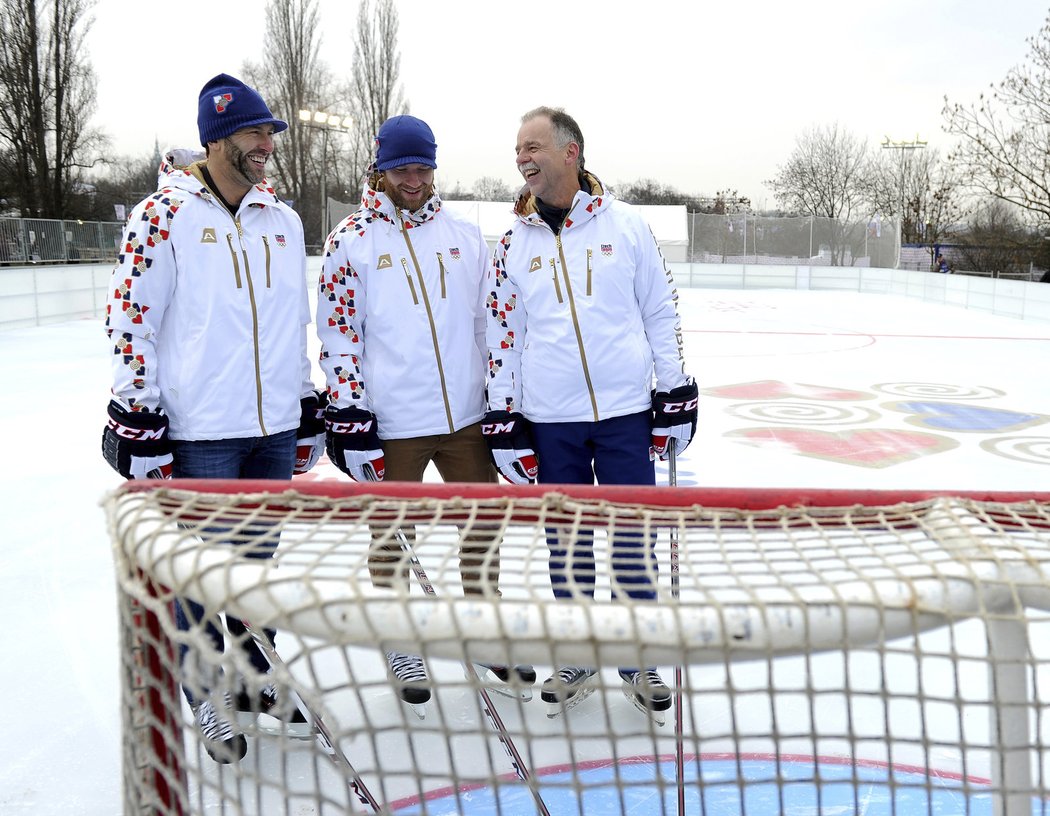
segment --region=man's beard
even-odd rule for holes
[[[399,190],[390,185],[384,185],[384,191],[396,207],[411,212],[421,208],[430,198],[434,192],[434,185],[432,183],[425,186],[415,205],[409,204],[402,196]]]
[[[252,164],[245,153],[239,149],[228,136],[224,141],[227,159],[232,166],[250,186],[260,183],[265,177],[265,172]]]

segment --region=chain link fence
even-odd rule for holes
[[[688,214],[689,252],[687,260],[698,263],[807,265],[814,266],[858,266],[896,268],[902,259],[897,222],[883,220],[848,222],[818,217],[769,217],[742,213],[715,215],[694,212]],[[12,265],[39,262],[115,261],[124,224],[120,222],[91,222],[43,219],[0,218],[0,264]],[[329,199],[329,221],[333,226],[358,206]]]
[[[689,214],[689,260],[698,263],[841,266],[896,268],[900,258],[900,245],[898,222],[881,219],[848,222],[822,217],[774,217],[740,213],[719,215],[694,212]]]
[[[59,262],[65,263],[111,261],[116,259],[124,224],[120,222],[98,222],[70,220],[13,218],[0,218],[0,265],[23,265],[29,263]]]

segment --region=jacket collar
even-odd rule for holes
[[[176,188],[198,196],[206,200],[214,200],[219,203],[212,190],[206,185],[201,169],[205,162],[197,161],[185,168],[174,168],[167,174],[160,188]],[[251,187],[242,200],[241,205],[272,206],[280,201],[269,181],[264,179],[264,181]]]
[[[608,205],[613,198],[612,194],[606,190],[598,178],[590,172],[584,171],[583,180],[589,187],[589,192],[582,189],[576,193],[562,229],[569,229],[592,218]],[[528,224],[545,225],[538,212],[536,201],[526,184],[520,191],[514,210],[519,219]]]
[[[412,212],[397,208],[385,191],[382,174],[374,173],[365,182],[361,203],[361,208],[399,227],[398,215],[406,230],[417,227],[435,218],[441,208],[441,199],[435,188],[429,199],[418,209]]]

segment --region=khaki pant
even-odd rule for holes
[[[454,433],[402,439],[383,440],[386,481],[422,482],[427,465],[433,461],[444,482],[470,482],[497,483],[497,473],[478,423],[464,428]],[[482,525],[474,524],[471,532],[463,535],[460,542],[460,573],[465,595],[499,594],[499,547],[498,524],[489,531]],[[369,568],[374,586],[388,588],[407,587],[409,566],[398,543],[387,536],[385,541],[374,541],[369,554]],[[402,531],[411,544],[415,539],[414,530],[406,529]],[[373,530],[373,539],[382,538],[382,531]]]

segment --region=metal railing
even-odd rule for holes
[[[67,263],[113,261],[116,257],[124,226],[123,222],[97,222],[74,220],[19,218],[0,218],[0,265],[23,265],[37,263]]]

